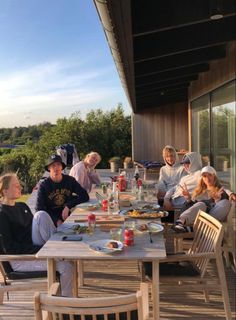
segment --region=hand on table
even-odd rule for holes
[[[70,209],[67,207],[65,207],[62,212],[62,217],[64,221],[66,220],[69,215]]]

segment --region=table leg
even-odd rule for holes
[[[84,261],[80,260],[78,262],[79,271],[78,273],[79,281],[78,279],[79,283],[79,287],[84,285],[84,281],[83,272],[84,274],[83,262]]]
[[[73,261],[74,265],[73,280],[73,297],[78,297],[78,269],[77,271],[78,266],[77,261]]]
[[[48,280],[48,293],[49,291],[51,286],[55,281],[56,283],[56,264],[54,259],[50,258],[48,258],[47,261]]]
[[[159,297],[159,261],[153,261],[152,266],[152,286],[153,304],[153,319],[155,320],[159,320],[160,318],[160,309],[159,302],[160,304]]]

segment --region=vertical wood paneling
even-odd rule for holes
[[[144,160],[151,160],[162,161],[162,150],[165,145],[170,144],[179,149],[188,149],[188,117],[187,104],[181,103],[173,105],[168,105],[161,108],[146,110],[142,113],[133,115],[133,157],[135,161]]]
[[[236,41],[229,43],[227,50],[227,54],[226,58],[214,61],[210,63],[210,70],[207,72],[201,73],[198,80],[192,82],[189,89],[189,99],[190,101],[207,93],[221,86],[227,82],[236,78]]]

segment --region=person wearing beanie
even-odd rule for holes
[[[70,213],[70,210],[77,205],[84,202],[88,202],[89,198],[87,191],[72,177],[68,175],[63,174],[62,171],[66,166],[59,155],[53,154],[49,159],[45,167],[45,170],[49,171],[49,177],[47,178],[40,184],[37,196],[36,207],[36,213],[42,211],[48,213],[54,223],[56,227],[60,225],[67,218]]]
[[[184,206],[183,211],[179,218],[176,222],[173,228],[176,232],[184,232],[188,231],[188,226],[192,226],[194,222],[199,210],[201,210],[208,213],[218,220],[221,221],[225,221],[228,214],[231,206],[228,193],[230,193],[229,191],[225,191],[223,186],[221,185],[217,176],[216,170],[211,166],[204,166],[201,171],[201,176],[196,188],[193,190],[192,196],[186,185],[182,186],[183,194],[186,201]]]

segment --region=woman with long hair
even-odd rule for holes
[[[96,165],[101,161],[101,157],[99,153],[92,151],[91,152],[87,154],[83,160],[73,166],[70,171],[69,175],[75,178],[84,189],[89,193],[92,189],[93,184],[100,184],[101,182],[99,175],[95,170]]]
[[[36,253],[56,230],[52,220],[48,214],[43,212],[33,215],[29,207],[25,203],[15,201],[21,197],[21,184],[16,174],[12,173],[6,173],[0,177],[0,234],[2,238],[4,250],[5,254],[32,254]],[[67,296],[72,296],[73,264],[69,262],[61,261],[57,261],[57,270],[59,271],[62,290],[62,295]],[[10,261],[11,266],[14,271],[40,271],[47,270],[47,261],[19,261]]]
[[[188,231],[187,226],[192,226],[197,215],[199,210],[205,211],[220,221],[224,221],[229,211],[231,206],[228,193],[231,192],[225,191],[223,186],[220,183],[214,168],[210,166],[205,166],[201,171],[201,177],[196,188],[195,188],[191,196],[186,186],[182,185],[183,195],[186,200],[185,204],[183,208],[183,212],[180,216],[173,228],[176,232],[184,232]]]

